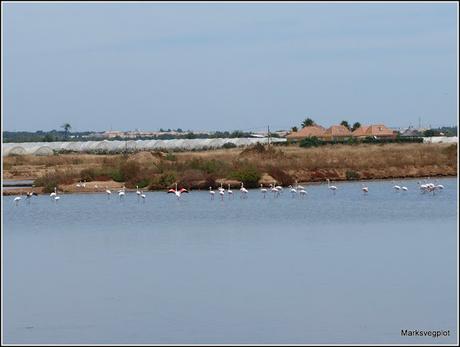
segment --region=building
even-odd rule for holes
[[[422,136],[422,133],[418,130],[411,126],[404,130],[405,131],[401,132],[401,136],[404,137],[417,137]]]
[[[356,138],[361,139],[368,137],[381,138],[395,138],[396,136],[393,130],[389,129],[385,125],[381,124],[376,124],[378,125],[374,125],[364,126],[364,125],[353,131],[352,136]]]
[[[346,127],[342,125],[334,125],[325,130],[321,137],[324,140],[330,141],[337,140],[346,140],[352,137],[352,134],[350,130]]]
[[[308,126],[303,128],[296,132],[293,132],[288,135],[287,136],[288,141],[295,141],[303,139],[309,137],[316,137],[321,138],[325,132],[325,128],[321,126],[317,125],[312,125],[314,126]]]

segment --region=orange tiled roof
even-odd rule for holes
[[[296,132],[294,132],[288,135],[287,138],[303,138],[316,136],[317,137],[321,137],[326,129],[321,126],[315,125],[313,126],[307,126]]]
[[[369,126],[366,126],[362,125],[362,126],[354,130],[352,133],[353,136],[367,136],[366,133],[367,129],[368,131]]]
[[[323,136],[330,137],[348,137],[352,134],[349,129],[342,125],[334,125],[330,127],[324,132]]]
[[[393,135],[393,131],[382,124],[379,124],[375,125],[370,125],[366,131],[366,135],[369,136],[391,136]]]

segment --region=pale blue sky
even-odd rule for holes
[[[68,121],[77,130],[182,128],[196,130],[257,130],[269,123],[274,130],[298,125],[307,115],[325,126],[345,120],[369,123],[383,122],[390,126],[417,125],[419,116],[426,125],[452,125],[457,123],[457,4],[405,4],[401,3],[369,4],[298,3],[294,4],[160,4],[151,3],[48,4],[3,3],[3,124],[5,130],[51,130]]]

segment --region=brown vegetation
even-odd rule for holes
[[[302,148],[295,146],[269,147],[261,145],[252,146],[242,150],[237,148],[198,152],[179,152],[172,154],[157,152],[144,152],[128,155],[109,155],[65,154],[46,157],[30,156],[16,156],[3,158],[4,170],[4,178],[25,179],[36,179],[35,184],[47,191],[57,186],[63,189],[71,190],[75,182],[82,181],[90,182],[94,181],[123,183],[129,188],[139,187],[152,190],[169,188],[176,182],[187,188],[205,189],[210,186],[216,187],[222,182],[234,185],[241,181],[248,187],[255,187],[261,182],[266,184],[274,180],[283,185],[299,182],[322,181],[328,178],[336,180],[372,179],[406,177],[415,177],[457,174],[457,144],[417,144],[389,144],[331,145],[309,148]]]

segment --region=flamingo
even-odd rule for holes
[[[219,188],[219,195],[221,196],[221,200],[225,199],[224,198],[225,193],[225,189],[223,188]]]
[[[435,188],[438,189],[444,189],[444,186],[441,184],[437,184],[438,181],[436,179],[435,184],[436,182]]]
[[[289,185],[289,188],[292,195],[292,198],[296,197],[295,196],[298,192],[296,188],[292,187],[292,185]]]
[[[58,188],[54,187],[54,192],[50,193],[50,197],[56,197],[57,195],[57,189]]]
[[[301,185],[299,185],[297,179],[295,182],[295,189],[298,190],[304,190],[305,188]]]
[[[188,190],[184,188],[181,188],[179,191],[177,188],[177,181],[175,184],[175,189],[169,189],[167,193],[174,193],[178,200],[180,199],[182,193],[188,193]]]
[[[366,186],[363,184],[362,183],[362,188],[361,188],[363,192],[364,193],[368,193],[369,189],[368,190],[368,186]]]
[[[56,202],[61,199],[60,198],[59,196],[55,196],[54,199],[55,203]]]
[[[280,192],[280,191],[276,185],[276,181],[275,180],[272,186],[272,184],[270,185],[271,189],[270,189],[271,191],[274,195],[274,197],[278,197]]]
[[[328,179],[327,178],[328,188],[329,189],[334,192],[335,195],[335,191],[337,190],[337,187],[333,185],[330,185],[330,180]]]
[[[141,195],[141,191],[139,191],[139,189],[138,185],[136,185],[136,189],[137,189],[136,193],[139,197]]]
[[[301,189],[299,192],[299,193],[302,198],[307,195],[307,193],[305,189]]]
[[[108,186],[106,186],[106,190],[105,191],[107,195],[108,200],[109,199],[112,193],[108,188]]]
[[[18,197],[15,197],[14,200],[13,200],[16,205],[18,205],[21,199],[22,199],[19,195]]]
[[[231,195],[232,197],[233,195],[233,191],[230,189],[231,187],[229,183],[228,186],[227,192],[229,195],[229,199]]]
[[[245,187],[244,189],[244,184],[245,183],[241,182],[240,192],[243,194],[239,196],[241,197],[239,198],[247,198],[247,195],[248,191]]]
[[[404,191],[408,191],[408,188],[405,186],[403,186],[400,188]]]
[[[266,197],[267,189],[263,187],[263,184],[260,184],[260,190],[264,197],[265,200]]]
[[[418,182],[420,190],[423,192],[427,191],[428,187],[427,184],[422,184],[420,181]]]
[[[26,192],[26,199],[29,204],[30,202],[30,200],[32,196],[37,196],[37,193],[35,192]]]
[[[120,200],[125,196],[125,186],[123,186],[118,192],[118,193]]]
[[[209,193],[212,201],[214,199],[215,193],[212,189],[211,185],[209,188]]]
[[[142,190],[139,192],[141,193],[140,196],[142,199],[145,204],[146,195],[144,194]]]

